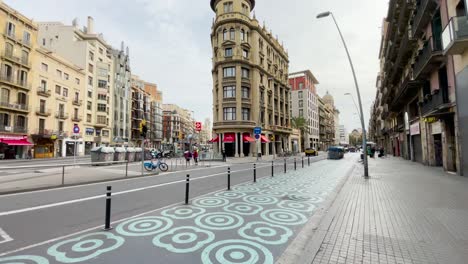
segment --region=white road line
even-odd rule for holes
[[[61,202],[37,206],[15,210],[0,212],[0,216],[5,216],[17,214],[27,212],[39,210],[66,205],[88,201],[106,197],[104,195],[99,195],[83,198],[77,199]],[[140,188],[132,189],[124,191],[113,193],[112,196],[122,195],[125,194],[142,191],[150,189],[157,188],[169,185],[180,183],[184,183],[187,181],[185,180],[174,181],[166,183],[148,186]],[[204,179],[222,175],[226,175],[226,171],[221,173],[219,173],[206,176],[198,177],[192,179],[189,181],[196,181]],[[230,173],[236,173],[246,171],[250,171],[253,169],[249,168],[247,169],[233,171]],[[270,166],[259,166],[258,169]]]
[[[105,183],[107,182],[98,182],[96,183],[90,183],[72,186],[55,188],[40,190],[20,193],[16,193],[10,194],[0,195],[0,199],[6,197],[11,197],[16,196],[33,194],[47,192],[65,190],[79,188],[89,186],[107,184]],[[199,171],[197,170],[208,169],[206,170],[225,167],[231,166],[229,165],[220,165],[218,166],[206,167],[202,168],[198,168],[189,170],[181,171],[176,171],[172,172],[162,173],[156,176],[164,176],[173,174],[177,173],[186,172]],[[145,180],[150,179],[151,175],[144,177],[133,178],[129,178],[113,180],[108,182],[106,183],[113,183],[123,182],[135,180]]]
[[[2,239],[1,241],[0,239],[0,244],[10,242],[14,240],[1,228],[0,229],[0,236]]]

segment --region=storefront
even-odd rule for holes
[[[85,149],[83,139],[79,139],[75,140],[75,139],[68,138],[66,139],[65,139],[63,144],[64,144],[63,148],[65,151],[65,153],[63,153],[66,157],[81,156],[83,156],[85,151]]]
[[[15,135],[0,135],[0,158],[5,159],[22,159],[27,158],[28,150],[34,145],[28,141],[28,137],[25,135],[21,136]]]
[[[235,138],[236,134],[234,133],[225,133],[223,139],[224,149],[227,157],[235,157],[236,155],[235,144],[236,140]]]
[[[412,160],[418,162],[423,163],[423,159],[422,142],[421,138],[420,125],[419,120],[418,122],[411,124],[410,129],[411,138],[412,142]]]

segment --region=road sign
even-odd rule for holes
[[[258,134],[256,134],[255,137],[255,139],[258,139],[256,140],[260,139],[261,136]]]
[[[79,134],[80,132],[80,128],[76,123],[73,128],[73,132],[76,134]]]
[[[260,135],[262,132],[262,128],[260,127],[255,127],[254,130],[254,134],[256,135]]]
[[[196,122],[195,125],[195,129],[198,133],[199,132],[202,130],[202,123],[200,122]]]

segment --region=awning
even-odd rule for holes
[[[215,143],[219,142],[220,139],[218,135],[217,137],[210,140],[209,143]]]
[[[26,139],[21,139],[17,140],[13,139],[0,139],[0,142],[11,146],[31,146],[35,145],[31,143]]]
[[[262,135],[261,136],[261,142],[264,143],[269,143],[270,141],[266,136]]]
[[[250,135],[243,135],[243,140],[244,142],[248,142],[250,143],[255,142],[255,139],[251,138]]]
[[[226,143],[234,143],[235,141],[235,135],[236,137],[235,133],[227,133],[224,136],[224,138],[223,142]]]

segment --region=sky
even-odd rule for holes
[[[95,23],[95,31],[103,33],[106,41],[118,49],[122,40],[130,49],[132,74],[136,74],[146,81],[156,83],[164,95],[164,103],[174,103],[193,111],[197,120],[202,121],[206,118],[212,118],[212,99],[211,52],[210,33],[214,15],[208,0],[42,0],[40,5],[32,4],[33,0],[3,0],[7,4],[35,21],[59,21],[69,25],[77,17],[80,26],[85,25],[87,16],[93,16]],[[329,18],[317,20],[315,15],[324,11],[332,11],[337,19],[348,45],[355,67],[362,98],[366,125],[370,114],[370,109],[376,93],[376,79],[379,69],[378,55],[380,46],[382,20],[387,14],[388,0],[257,0],[254,12],[261,23],[265,21],[267,28],[272,30],[284,44],[289,54],[289,70],[292,72],[310,69],[319,81],[318,92],[322,97],[328,91],[335,99],[335,105],[340,111],[340,124],[345,125],[348,131],[360,127],[359,116],[350,96],[344,96],[351,92],[357,101],[353,78],[346,54],[333,21]]]

